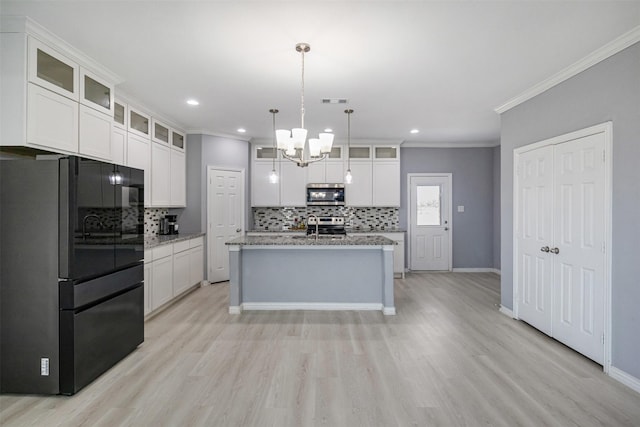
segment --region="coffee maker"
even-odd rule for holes
[[[178,234],[178,229],[179,227],[177,221],[177,215],[166,215],[165,217],[167,220],[167,230],[168,230],[167,234]]]

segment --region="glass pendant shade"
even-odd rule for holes
[[[351,171],[352,170],[348,169],[345,176],[345,183],[350,184],[351,184],[353,179],[352,176]]]
[[[334,135],[331,133],[320,133],[319,135],[320,145],[320,149],[321,153],[330,153],[331,151],[334,138]]]
[[[315,138],[310,138],[309,141],[309,152],[311,157],[319,157],[321,154],[321,143],[322,143],[321,139]]]
[[[305,144],[307,135],[307,130],[302,128],[293,128],[292,131],[292,136],[294,144],[294,148],[297,149],[304,149]]]
[[[286,150],[288,147],[288,143],[291,136],[291,131],[284,129],[276,130],[276,132],[277,150]]]
[[[275,170],[276,169],[273,169],[269,177],[270,183],[274,184],[278,183],[278,176]]]

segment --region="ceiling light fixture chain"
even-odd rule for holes
[[[305,108],[304,103],[305,79],[305,53],[310,52],[310,45],[306,43],[298,43],[295,50],[301,54],[301,107],[300,111],[301,115],[301,127],[291,129],[291,131],[280,129],[275,131],[277,144],[277,149],[281,151],[282,157],[295,163],[301,167],[305,167],[312,163],[325,159],[331,151],[334,137],[333,133],[320,133],[318,138],[309,138],[309,158],[305,160],[305,151],[307,131],[304,127]]]

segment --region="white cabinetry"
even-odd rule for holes
[[[127,136],[127,132],[123,129],[114,125],[112,129],[111,150],[111,154],[112,162],[121,165],[126,165],[126,158]]]
[[[184,150],[177,150],[172,147],[170,155],[170,206],[175,207],[186,207],[186,158]]]
[[[45,44],[30,35],[28,38],[28,77],[30,82],[63,96],[76,101],[76,103],[79,99],[79,65],[54,49]]]
[[[161,246],[152,249],[151,276],[152,289],[151,294],[151,306],[153,310],[158,308],[172,299],[173,295],[173,261],[172,252],[173,246],[169,244]]]
[[[171,200],[171,151],[168,145],[161,144],[156,142],[151,142],[151,206],[161,207],[170,206]]]
[[[151,140],[137,136],[130,133],[127,136],[127,154],[126,158],[128,166],[143,170],[145,171],[144,178],[145,191],[144,192],[144,206],[150,206],[151,198]]]
[[[307,169],[307,183],[343,183],[345,170],[343,157],[344,151],[343,146],[334,146],[331,152],[326,159],[321,161],[310,164]]]
[[[112,157],[111,149],[112,129],[112,118],[108,115],[84,105],[80,105],[79,130],[79,154],[104,160],[111,161]]]
[[[372,173],[372,201],[373,206],[384,206],[391,207],[400,206],[400,162],[382,162],[374,161]]]
[[[280,206],[306,206],[306,168],[301,168],[294,163],[289,161],[286,161],[281,164],[280,173]]]
[[[28,87],[27,116],[27,130],[26,141],[28,145],[32,144],[64,153],[78,153],[78,122],[79,106],[77,102],[29,82]]]
[[[191,288],[201,283],[204,277],[203,236],[191,239],[163,245],[145,251],[144,278],[144,283],[145,298],[144,302],[146,315],[159,308],[181,295]]]
[[[353,180],[351,184],[346,185],[345,192],[346,204],[349,206],[372,206],[372,165],[371,161],[358,162],[352,161],[350,166],[353,178]]]
[[[270,175],[274,166],[274,156],[277,156],[277,152],[271,147],[266,147],[252,146],[253,153],[252,157],[251,182],[251,205],[263,207],[276,206],[280,206],[280,187],[279,183],[270,183]],[[280,175],[280,163],[276,159],[275,164],[276,171],[279,176],[279,182],[283,181]]]

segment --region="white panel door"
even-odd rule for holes
[[[605,302],[605,236],[605,133],[601,133],[566,140],[518,155],[517,211],[515,216],[517,285],[516,308],[518,317],[600,364],[604,364]]]
[[[604,363],[604,347],[602,341],[604,330],[604,243],[605,239],[604,220],[604,140],[602,133],[557,145],[555,149],[555,181],[554,185],[555,205],[553,291],[554,310],[553,337],[599,363]]]
[[[517,199],[519,215],[516,219],[516,238],[518,242],[516,256],[518,267],[518,317],[545,333],[551,334],[551,291],[550,286],[553,259],[549,255],[553,237],[553,200],[552,196],[553,180],[553,147],[549,146],[522,154],[519,159]]]
[[[208,279],[211,282],[229,281],[229,262],[228,249],[225,244],[229,240],[242,235],[244,231],[244,193],[243,174],[239,171],[209,169],[208,196]]]
[[[451,264],[451,232],[450,227],[451,197],[450,193],[451,185],[451,174],[445,175],[423,175],[410,177],[409,185],[410,193],[409,197],[410,213],[410,270],[451,270]]]

